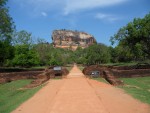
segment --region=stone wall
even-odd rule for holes
[[[88,77],[92,77],[91,76],[92,71],[99,71],[100,72],[100,76],[98,77],[102,77],[105,78],[106,82],[107,81],[112,85],[116,86],[123,85],[123,81],[120,80],[115,77],[109,70],[109,69],[103,66],[93,65],[89,66],[88,66],[84,68],[82,72],[84,72],[82,73]]]
[[[150,69],[138,69],[124,70],[119,70],[113,69],[111,70],[110,70],[113,74],[115,77],[120,78],[125,78],[138,77],[143,77],[150,76]]]
[[[37,79],[37,75],[38,75],[44,71],[25,71],[23,72],[16,72],[4,73],[0,73],[0,83],[5,83],[10,82],[15,80],[28,79]]]

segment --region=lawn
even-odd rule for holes
[[[150,77],[140,77],[136,78],[121,78],[119,79],[123,80],[125,85],[120,87],[118,87],[124,89],[127,93],[131,95],[135,98],[145,103],[146,103],[150,104]],[[103,82],[108,84],[108,82],[103,78],[91,78],[98,81]]]
[[[150,104],[150,77],[140,77],[138,78],[121,78],[121,80],[123,80],[125,84],[126,85],[120,88],[122,88],[128,93],[132,95],[134,98],[138,99],[143,102]]]
[[[19,90],[19,89],[28,84],[33,80],[17,80],[19,81],[15,81],[8,83],[4,84],[0,84],[0,113],[9,113],[16,108],[22,103],[26,100],[28,99],[36,93],[42,86],[36,88],[30,89]]]

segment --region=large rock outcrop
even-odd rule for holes
[[[54,30],[52,35],[52,39],[53,41],[54,47],[64,48],[74,50],[76,50],[77,47],[80,47],[85,48],[94,43],[96,43],[96,42],[95,38],[91,35],[84,32],[81,32],[69,30]]]

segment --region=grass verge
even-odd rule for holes
[[[138,99],[143,102],[150,104],[150,77],[140,77],[138,78],[121,78],[121,80],[123,80],[125,84],[126,85],[120,88],[122,88],[129,94],[131,94],[134,98]]]
[[[17,80],[19,81],[15,81],[8,83],[4,84],[0,84],[0,113],[9,113],[15,109],[22,103],[26,100],[28,99],[36,93],[42,86],[40,86],[36,88],[31,89],[19,90],[19,88],[21,88],[26,85],[30,83],[33,80]]]

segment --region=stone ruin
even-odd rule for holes
[[[93,71],[99,71],[100,73],[99,77],[102,77],[111,84],[116,86],[117,85],[123,85],[123,81],[121,81],[117,78],[126,78],[141,77],[145,77],[150,76],[150,64],[146,63],[138,63],[138,64],[130,66],[106,66],[94,65],[85,67],[85,69],[83,71],[84,74],[89,77],[92,77],[91,74]]]
[[[52,36],[53,43],[54,47],[59,48],[63,48],[67,49],[76,50],[77,48],[78,47],[85,48],[94,43],[96,43],[96,42],[95,38],[91,35],[84,32],[73,31],[69,30],[54,30]]]
[[[44,83],[50,79],[55,78],[59,78],[57,77],[61,78],[66,77],[66,76],[69,72],[65,67],[61,67],[63,68],[59,71],[55,71],[53,68],[55,67],[49,67],[44,70],[30,70],[32,71],[24,70],[23,72],[23,70],[20,72],[2,72],[1,70],[0,75],[0,83],[5,83],[17,80],[26,79],[35,79],[28,85],[24,87],[26,88],[30,88],[38,86]]]
[[[102,66],[96,65],[90,65],[92,66],[88,66],[83,69],[84,76],[85,75],[89,77],[91,77],[92,72],[95,71],[99,71],[100,73],[99,77],[101,77],[106,78],[104,79],[110,83],[110,84],[115,86],[122,85],[123,85],[123,81],[122,81],[118,79],[114,76],[113,75],[107,68]]]
[[[35,80],[31,82],[32,83],[24,87],[29,88],[30,88],[38,86],[44,83],[50,79],[59,77],[60,78],[66,77],[67,74],[69,74],[69,72],[66,68],[62,68],[62,69],[58,71],[53,69],[55,68],[53,67],[50,67],[46,68],[44,72],[38,75],[37,74],[37,79],[35,79]]]
[[[109,69],[111,73],[113,73],[114,76],[118,78],[123,77],[121,78],[126,78],[139,77],[143,77],[150,76],[150,64],[148,63],[137,63],[136,65],[128,66],[108,66]]]

